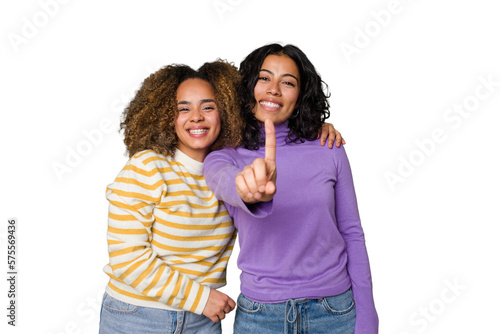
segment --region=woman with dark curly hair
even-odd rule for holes
[[[294,333],[300,331],[311,333],[346,333],[367,334],[378,333],[378,318],[373,299],[370,268],[357,206],[350,166],[343,147],[323,150],[315,136],[329,114],[329,105],[324,90],[326,86],[305,54],[293,45],[270,44],[256,49],[245,58],[240,67],[241,79],[238,92],[243,104],[242,114],[245,124],[242,143],[243,147],[212,152],[206,157],[203,170],[207,183],[218,198],[224,201],[239,233],[240,250],[238,264],[241,271],[241,292],[237,304],[234,333]]]
[[[235,307],[235,301],[216,289],[226,284],[226,268],[236,237],[234,225],[223,203],[217,199],[207,186],[202,173],[203,160],[209,151],[226,147],[235,147],[240,143],[242,122],[239,116],[239,100],[236,93],[236,87],[239,77],[237,69],[223,60],[204,64],[197,72],[186,65],[169,65],[146,78],[134,98],[124,112],[122,126],[130,159],[113,183],[108,186],[106,197],[109,201],[108,237],[109,263],[104,269],[110,278],[102,304],[100,324],[100,333],[194,333],[221,333],[220,320]]]

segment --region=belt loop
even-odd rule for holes
[[[185,312],[183,311],[173,311],[173,314],[175,314],[174,328],[175,328],[174,334],[182,333],[183,332],[184,322]]]

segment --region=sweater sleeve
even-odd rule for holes
[[[351,280],[353,293],[356,306],[356,315],[355,334],[374,334],[378,333],[378,316],[375,308],[372,289],[372,284],[370,268],[368,256],[365,244],[364,233],[361,225],[351,170],[345,151],[341,146],[336,164],[337,172],[337,181],[335,187],[335,205],[338,228],[346,244],[347,256],[347,269]]]
[[[139,293],[147,300],[156,300],[169,306],[193,312],[201,315],[209,298],[210,288],[202,285],[171,268],[158,255],[152,248],[152,225],[154,221],[154,208],[168,192],[167,185],[161,174],[160,168],[153,163],[145,164],[137,158],[132,157],[113,183],[108,186],[106,197],[109,201],[109,212],[107,238],[112,278],[134,288]]]
[[[243,169],[238,167],[236,160],[232,157],[230,153],[236,154],[234,150],[227,149],[218,151],[211,152],[205,159],[203,167],[203,174],[208,186],[219,200],[224,201],[231,216],[234,217],[238,208],[255,217],[261,218],[269,215],[272,211],[272,200],[268,202],[258,202],[254,204],[247,204],[242,200],[237,191],[235,181],[236,175]]]

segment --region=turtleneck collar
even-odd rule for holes
[[[288,121],[285,122],[277,126],[275,126],[276,142],[278,146],[287,144],[286,143],[286,138],[288,137],[289,131],[288,125]],[[265,132],[264,125],[261,125],[260,128],[262,138],[265,138]]]

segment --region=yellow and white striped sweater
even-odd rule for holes
[[[226,282],[226,267],[236,239],[236,231],[232,221],[222,201],[217,200],[214,195],[208,188],[202,173],[203,164],[190,158],[178,149],[173,156],[165,156],[146,150],[136,154],[131,158],[113,183],[108,185],[106,197],[109,201],[109,213],[107,238],[110,261],[103,270],[111,277],[105,291],[114,298],[134,305],[173,310],[185,310],[201,314],[207,302],[210,289],[223,286]]]

